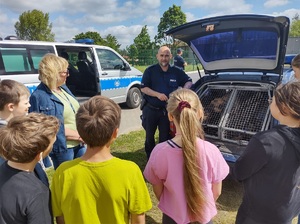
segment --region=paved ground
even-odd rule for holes
[[[126,134],[132,131],[140,130],[142,129],[140,116],[141,114],[141,109],[140,111],[139,107],[134,109],[129,109],[126,105],[122,104],[120,104],[122,111],[120,128],[119,131],[119,135]],[[199,74],[196,72],[188,72],[188,75],[192,78],[193,82],[193,83],[197,80],[199,79]],[[79,102],[81,103],[87,100],[90,97],[78,97]]]

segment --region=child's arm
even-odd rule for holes
[[[214,200],[217,201],[218,197],[221,195],[222,187],[222,181],[218,183],[212,183],[212,189]]]
[[[65,216],[59,216],[57,217],[56,218],[56,223],[59,224],[65,224],[64,217]]]
[[[163,183],[161,183],[159,184],[153,185],[153,190],[155,194],[157,199],[160,200],[160,199],[163,189],[164,185],[163,187]]]
[[[131,224],[145,224],[145,213],[141,213],[143,214],[131,214]]]

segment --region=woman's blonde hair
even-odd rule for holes
[[[203,108],[198,97],[196,93],[190,90],[186,89],[180,89],[173,92],[170,96],[168,101],[167,110],[170,115],[172,115],[176,122],[177,122],[181,132],[182,146],[183,155],[184,161],[183,174],[184,172],[184,181],[185,193],[187,201],[187,205],[189,210],[189,214],[192,221],[196,217],[203,217],[203,207],[206,202],[204,193],[202,186],[202,180],[200,176],[200,169],[199,155],[198,150],[196,146],[196,141],[197,137],[204,138],[203,130],[201,125],[203,120],[204,115]]]
[[[67,70],[68,66],[68,61],[65,59],[54,54],[50,53],[49,53],[44,56],[40,62],[39,67],[39,80],[51,89],[52,89],[56,88],[59,72],[63,72]]]

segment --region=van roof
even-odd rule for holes
[[[68,42],[56,42],[38,41],[34,41],[16,40],[2,40],[1,39],[0,44],[4,43],[5,44],[14,44],[18,45],[19,44],[38,45],[48,45],[65,46],[69,46],[86,47],[92,47],[106,49],[113,49],[107,46],[91,44],[72,43]]]

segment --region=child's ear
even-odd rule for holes
[[[169,121],[174,121],[174,119],[173,114],[172,116],[169,112],[168,114],[168,117]]]
[[[13,112],[14,108],[15,105],[13,103],[10,103],[6,104],[7,109],[11,112]]]
[[[112,136],[113,139],[116,139],[118,135],[119,129],[120,128],[116,128],[113,133]]]
[[[43,159],[43,152],[41,152],[37,154],[35,158],[37,160],[35,161],[39,161]]]

